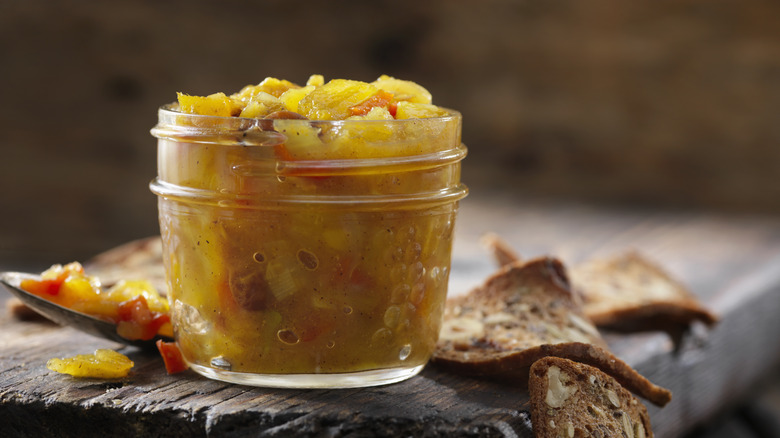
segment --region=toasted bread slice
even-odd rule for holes
[[[485,284],[465,295],[448,300],[445,310],[444,322],[433,360],[436,365],[453,372],[505,381],[510,380],[520,386],[526,385],[531,364],[540,358],[551,355],[570,358],[599,367],[616,378],[625,386],[654,403],[663,406],[671,400],[671,392],[651,383],[622,361],[610,353],[605,342],[593,324],[582,314],[581,307],[570,288],[563,265],[554,258],[540,258],[524,263],[509,264],[487,280]]]
[[[668,329],[681,325],[687,326],[693,321],[697,320],[711,326],[717,322],[717,317],[701,305],[697,298],[682,284],[674,279],[659,267],[634,251],[607,259],[595,259],[573,268],[570,272],[573,286],[583,299],[584,313],[598,326],[624,330]]]
[[[535,436],[541,438],[576,437],[617,437],[652,438],[653,434],[648,413],[644,405],[613,378],[595,367],[558,357],[547,357],[537,361],[532,365],[529,378],[529,389],[532,424]]]

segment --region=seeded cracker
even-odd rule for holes
[[[652,438],[653,434],[648,413],[644,405],[613,378],[596,368],[569,360],[555,357],[547,357],[532,364],[529,380],[532,425],[537,438],[580,437],[611,437]]]
[[[695,321],[700,321],[711,327],[717,323],[718,317],[704,307],[690,291],[661,268],[635,251],[605,259],[593,259],[574,267],[570,272],[572,284],[578,298],[583,298],[584,313],[596,326],[627,332],[653,330],[664,330],[677,339]],[[511,247],[496,234],[490,233],[483,237],[482,243],[501,267],[519,261],[520,257]]]
[[[531,364],[542,357],[551,356],[565,357],[595,366],[614,376],[622,385],[661,407],[671,400],[671,392],[651,383],[625,363],[610,353],[605,342],[595,327],[583,314],[580,306],[571,290],[563,265],[554,258],[539,258],[524,263],[516,262],[502,268],[482,285],[465,295],[448,300],[442,329],[433,360],[436,365],[453,372],[505,381],[511,381],[519,386],[526,385]]]

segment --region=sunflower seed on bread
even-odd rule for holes
[[[452,372],[501,380],[510,380],[521,386],[526,385],[531,364],[540,358],[551,355],[570,358],[596,366],[613,375],[625,386],[653,403],[663,406],[671,400],[671,392],[653,384],[608,351],[607,345],[593,324],[583,315],[580,304],[572,292],[564,267],[558,260],[551,258],[538,258],[525,263],[515,262],[502,268],[481,286],[464,295],[449,299],[445,308],[443,325],[432,363]]]
[[[594,367],[563,358],[547,357],[534,362],[531,368],[529,378],[529,389],[532,425],[535,436],[540,438],[577,437],[609,437],[652,438],[653,434],[648,413],[644,405],[611,376]]]
[[[583,297],[584,312],[597,326],[628,330],[665,329],[678,325],[686,326],[697,320],[711,326],[717,322],[718,318],[704,307],[690,291],[658,266],[636,252],[630,252],[606,259],[594,259],[573,268],[570,272],[573,287]]]

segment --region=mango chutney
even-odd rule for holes
[[[174,332],[182,355],[193,370],[210,378],[243,384],[274,387],[356,387],[392,383],[416,375],[430,358],[438,337],[449,276],[453,231],[458,203],[468,191],[460,181],[460,162],[467,153],[461,142],[461,116],[457,112],[432,105],[429,92],[417,84],[384,76],[371,83],[336,79],[326,83],[321,76],[312,76],[304,87],[274,77],[230,95],[191,96],[180,94],[177,103],[160,108],[158,125],[151,131],[158,140],[158,176],[150,186],[159,198],[159,217]]]

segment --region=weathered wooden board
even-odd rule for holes
[[[454,376],[428,366],[418,377],[398,384],[374,388],[337,390],[284,390],[246,387],[207,380],[190,372],[168,377],[156,353],[129,348],[121,349],[136,362],[133,375],[118,381],[79,380],[47,371],[46,359],[122,346],[54,325],[17,321],[4,314],[0,319],[0,436],[290,436],[532,436],[527,409],[527,395],[510,382],[500,384]],[[675,399],[664,409],[649,407],[657,437],[677,436],[747,396],[753,384],[780,360],[780,254],[780,220],[739,217],[720,217],[698,214],[612,211],[577,205],[561,206],[521,203],[516,199],[479,195],[462,202],[451,279],[451,294],[464,293],[495,269],[478,242],[482,232],[496,231],[525,256],[554,254],[571,264],[595,255],[606,255],[629,249],[639,249],[688,284],[723,320],[712,332],[697,326],[685,339],[677,352],[666,334],[606,335],[614,351],[652,381],[672,389]]]
[[[13,323],[14,331],[3,331],[3,347],[0,428],[14,436],[85,436],[104,434],[110,436],[123,431],[132,436],[244,436],[250,433],[268,436],[303,435],[344,435],[369,432],[381,436],[424,435],[501,435],[502,430],[518,429],[516,423],[524,418],[522,410],[526,395],[508,386],[469,380],[427,370],[422,375],[403,383],[365,390],[288,390],[253,388],[211,381],[191,373],[168,376],[155,352],[146,352],[131,348],[122,349],[136,364],[133,375],[120,381],[78,380],[48,372],[45,361],[52,356],[120,346],[85,336],[71,330],[31,323]]]

